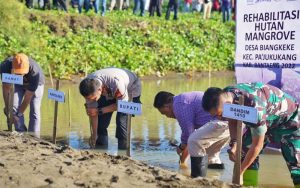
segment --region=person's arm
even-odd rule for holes
[[[94,148],[96,141],[97,137],[98,119],[98,114],[99,112],[97,106],[98,108],[98,104],[97,101],[92,101],[86,100],[85,106],[87,114],[89,117],[90,125],[92,130],[92,134],[90,139],[91,143],[90,143]]]
[[[33,96],[34,96],[35,92],[34,92],[27,90],[26,89],[24,96],[24,98],[20,106],[18,113],[24,114],[24,113],[26,109],[30,103]]]
[[[188,147],[186,146],[181,155],[181,156],[180,160],[183,165],[186,161],[189,155],[188,151]]]
[[[14,119],[15,123],[19,124],[17,123],[19,123],[19,119],[22,115],[23,116],[24,113],[26,109],[30,103],[32,98],[34,94],[34,92],[27,90],[26,89],[24,96],[24,98],[22,102],[18,111],[17,110],[17,114],[14,114]]]
[[[118,81],[114,82],[114,87],[117,88],[113,91],[113,96],[116,101],[120,100],[124,100],[128,99],[127,93],[126,90],[126,86],[121,82]],[[103,114],[112,112],[117,111],[117,102],[115,103],[105,107],[103,107],[100,109],[99,110],[100,113],[104,113]]]
[[[178,155],[181,155],[187,148],[187,144],[183,144],[181,143],[178,147],[177,145],[176,151]]]
[[[174,104],[173,107],[174,113],[179,124],[181,128],[182,132],[181,136],[181,140],[180,149],[178,146],[177,151],[177,153],[180,154],[187,148],[187,144],[189,136],[194,132],[194,121],[193,123],[194,118],[194,114],[193,109],[189,106],[183,103],[179,103],[179,104]],[[175,105],[177,106],[177,105],[181,107],[182,108],[174,108]]]
[[[228,121],[230,136],[230,144],[229,142],[230,149],[227,150],[227,151],[229,155],[229,159],[234,162],[236,157],[235,158],[237,143],[236,145],[237,127],[237,121],[235,120],[229,119]]]
[[[5,83],[2,82],[2,89],[4,104],[4,112],[7,117],[8,113],[8,109],[9,97],[9,92],[11,88],[11,84]],[[5,73],[11,73],[11,66],[13,57],[9,57],[0,64],[0,75],[2,80],[2,74]]]
[[[26,109],[30,103],[33,96],[34,96],[35,92],[37,89],[39,85],[40,76],[40,72],[35,72],[33,73],[29,72],[28,77],[29,86],[25,92],[24,97],[19,109],[18,113],[24,114],[24,113]]]
[[[251,129],[252,141],[251,147],[249,149],[242,163],[241,169],[241,173],[242,175],[245,171],[253,162],[257,157],[263,148],[264,144],[265,135],[267,131],[267,127],[266,124],[253,128],[249,128]]]
[[[115,103],[108,106],[104,107],[103,107],[100,109],[98,110],[102,111],[99,113],[103,113],[103,114],[112,112],[117,111],[117,103]],[[126,94],[122,94],[120,90],[118,89],[117,89],[114,95],[115,95],[115,97],[116,101],[121,100],[123,100],[126,96]]]
[[[97,134],[98,122],[98,115],[94,116],[89,116],[91,125],[89,126],[92,126],[92,133],[91,137],[92,136],[91,140],[92,142],[92,146],[95,146],[97,138]]]
[[[187,144],[179,144],[181,145],[177,146],[176,151],[179,156],[179,162],[180,168],[187,168],[187,166],[186,161],[188,156],[189,156]]]
[[[103,114],[113,112],[117,110],[117,103],[115,103],[108,106],[104,107],[103,107],[99,110],[102,111]]]
[[[8,108],[9,98],[9,93],[11,86],[11,85],[6,83],[2,83],[2,89],[4,104],[5,105],[4,108],[4,112],[7,117],[8,113],[8,110],[9,106]]]
[[[253,162],[257,157],[263,148],[264,144],[264,141],[265,135],[260,135],[262,136],[253,136],[252,139],[252,144],[250,148],[247,153],[245,158],[241,165],[241,173],[242,175]]]

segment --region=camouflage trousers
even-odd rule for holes
[[[271,142],[280,145],[282,154],[286,162],[292,178],[295,185],[300,185],[300,126],[296,127],[289,126],[289,121],[287,123],[279,127],[274,128],[270,128],[267,132],[265,137],[264,148],[267,144]],[[243,136],[242,153],[242,161],[243,161],[252,143],[252,137],[251,132],[248,127]],[[248,169],[253,170],[259,170],[259,155]]]

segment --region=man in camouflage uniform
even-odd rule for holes
[[[253,124],[245,122],[247,129],[243,136],[242,157],[241,175],[243,175],[246,170],[258,170],[259,166],[259,162],[258,157],[263,148],[270,142],[277,143],[281,145],[282,154],[287,163],[291,176],[296,187],[300,187],[300,126],[299,103],[293,98],[276,87],[258,82],[255,83],[239,84],[222,89],[218,88],[208,88],[203,97],[202,104],[204,109],[213,115],[222,118],[223,106],[224,103],[229,103],[238,104],[239,96],[244,96],[245,101],[243,105],[256,108],[258,112],[258,120],[257,124]],[[229,120],[229,125],[231,140],[229,154],[231,160],[235,161],[236,143],[236,120]]]

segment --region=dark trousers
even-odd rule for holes
[[[26,0],[26,4],[27,8],[33,8],[33,0]]]
[[[174,19],[177,19],[178,5],[178,0],[169,0],[169,1],[166,14],[166,18],[167,20],[170,18],[170,14],[172,7],[174,10]]]
[[[136,14],[137,14],[139,7],[140,9],[140,16],[143,16],[144,15],[145,5],[145,1],[143,0],[134,0],[134,6],[133,13]]]
[[[50,1],[49,0],[44,0],[44,3],[42,9],[45,9],[43,10],[48,9],[50,10],[51,8]]]
[[[53,6],[57,8],[60,7],[65,11],[67,12],[67,6],[65,0],[53,0]]]
[[[127,114],[117,112],[116,121],[116,132],[115,136],[117,139],[121,139],[126,140],[127,136],[127,122],[128,118]],[[98,116],[98,132],[97,130],[98,137],[105,136],[109,135],[108,134],[107,129],[110,123],[113,112],[104,114]],[[116,100],[106,100],[106,98],[102,96],[101,96],[99,100],[97,101],[100,108],[103,107],[105,107],[116,103]],[[140,97],[136,97],[131,101],[138,103],[140,103]]]
[[[150,3],[149,9],[150,15],[150,16],[154,16],[154,13],[156,9],[157,15],[158,16],[160,17],[161,15],[161,1],[159,0],[151,0]]]
[[[221,11],[222,9],[222,14],[223,22],[230,21],[231,17],[231,7],[229,6],[225,7],[227,6],[222,6]]]
[[[294,185],[300,185],[300,169],[299,165],[300,161],[298,157],[300,148],[300,128],[296,127],[291,124],[295,121],[288,121],[285,123],[275,128],[268,128],[268,132],[266,133],[264,143],[264,147],[271,141],[276,144],[279,144],[281,148],[281,152],[285,160],[293,180]],[[252,136],[251,132],[248,127],[246,131],[243,136],[242,149],[242,163],[249,149],[252,144]],[[247,170],[252,170],[256,171],[259,170],[259,156],[257,156],[253,163],[249,166]]]

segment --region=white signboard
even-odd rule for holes
[[[258,121],[258,113],[256,108],[249,107],[235,104],[224,104],[223,107],[223,117],[247,122],[256,124]]]
[[[23,76],[19,75],[11,74],[3,73],[2,76],[2,82],[12,84],[23,85]]]
[[[59,91],[52,89],[48,89],[48,98],[59,102],[65,102],[65,97],[64,92]]]
[[[237,0],[236,41],[236,47],[235,68],[237,80],[238,83],[253,82],[259,81],[261,82],[270,84],[280,88],[292,95],[300,101],[300,84],[295,84],[300,82],[300,0]]]
[[[142,107],[141,103],[137,103],[124,101],[118,100],[118,110],[116,111],[128,114],[141,115],[142,113]]]

